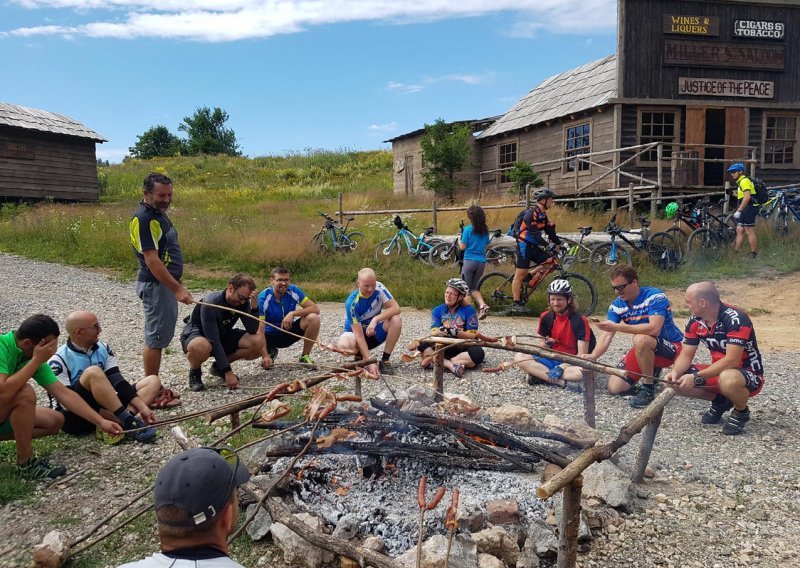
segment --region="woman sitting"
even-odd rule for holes
[[[454,278],[447,281],[444,296],[445,302],[432,310],[431,335],[465,339],[475,339],[478,327],[478,315],[475,309],[471,304],[470,291],[469,287],[464,280]],[[452,345],[444,349],[444,366],[458,377],[462,377],[467,368],[474,368],[484,360],[485,354],[483,348],[476,346],[470,346]],[[421,342],[417,349],[422,353],[421,364],[423,368],[430,368],[433,363],[434,351],[438,345],[431,343]]]

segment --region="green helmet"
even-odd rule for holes
[[[678,203],[673,201],[667,204],[665,209],[666,219],[674,219],[678,211],[679,207]]]

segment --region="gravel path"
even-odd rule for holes
[[[579,566],[800,566],[800,488],[800,455],[798,451],[800,400],[793,376],[800,360],[799,352],[766,352],[767,387],[752,403],[753,418],[744,437],[722,437],[719,427],[702,427],[698,420],[707,403],[676,398],[667,408],[650,463],[657,474],[639,487],[636,507],[619,517],[606,536],[593,540],[590,551],[579,556]],[[66,438],[51,458],[80,474],[63,484],[39,486],[31,499],[0,507],[0,566],[28,565],[28,550],[55,527],[72,537],[82,534],[93,522],[151,480],[160,465],[176,451],[167,433],[156,445],[128,444],[111,448],[91,439]],[[62,322],[72,309],[90,309],[97,313],[104,329],[101,337],[115,348],[124,374],[131,380],[141,375],[142,311],[132,283],[115,281],[97,273],[0,254],[0,331],[11,330],[30,313],[45,312]],[[464,393],[483,407],[511,403],[528,407],[538,419],[550,414],[565,418],[582,417],[581,397],[554,389],[527,386],[519,372],[511,371],[495,376],[472,371],[459,380],[448,374],[445,379],[447,391]],[[176,340],[162,362],[162,381],[183,395],[184,406],[172,414],[202,409],[255,394],[250,388],[232,394],[216,386],[201,394],[185,390],[187,365]],[[598,429],[612,435],[634,415],[626,401],[598,391]],[[286,368],[265,372],[254,362],[235,364],[244,386],[263,389],[286,379]],[[488,334],[533,333],[531,320],[491,317],[481,328]],[[402,344],[427,331],[429,313],[405,309]],[[341,304],[323,304],[322,337],[332,341],[338,335],[343,315]],[[400,365],[400,373],[391,379],[397,386],[431,382],[431,374],[414,365]],[[132,535],[122,539],[125,558],[140,556],[155,546],[155,540]],[[627,347],[624,337],[616,337],[606,361],[615,362]],[[621,452],[620,465],[632,465],[639,439]],[[504,358],[502,352],[489,350],[486,364],[496,364]],[[278,361],[296,360],[299,346],[283,352]],[[333,355],[315,353],[317,362],[335,362]],[[381,384],[365,384],[365,394],[375,394]],[[208,440],[223,427],[208,427]]]

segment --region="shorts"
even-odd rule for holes
[[[238,329],[233,329],[228,332],[220,336],[220,341],[226,355],[230,355],[239,349],[239,342],[243,336],[247,334],[246,330]],[[188,353],[188,346],[191,341],[198,337],[204,337],[198,328],[190,324],[184,328],[180,338],[181,345],[184,353]]]
[[[0,423],[0,436],[2,435],[11,434],[14,432],[13,431],[10,420],[3,421],[5,422]]]
[[[62,429],[65,433],[76,436],[86,435],[94,432],[96,428],[94,424],[86,420],[80,416],[66,409],[61,409],[64,419],[64,423]],[[81,397],[82,400],[96,412],[99,412],[101,405],[95,400],[90,391],[78,382],[73,386],[68,387]]]
[[[291,335],[273,330],[276,333],[265,333],[268,350],[273,348],[278,349],[285,348],[301,340],[300,339]],[[304,332],[301,327],[300,322],[300,318],[295,318],[289,332],[302,336]]]
[[[483,348],[478,346],[464,346],[455,345],[447,347],[443,350],[444,358],[449,360],[462,353],[466,352],[472,361],[476,366],[481,364],[485,358],[485,352]],[[417,348],[421,353],[428,348],[435,348],[435,344],[431,343],[421,342]]]
[[[757,215],[760,208],[749,203],[741,215],[737,222],[737,226],[748,227],[754,227]]]
[[[468,284],[470,291],[477,290],[478,288],[478,283],[484,272],[486,263],[484,262],[464,260],[463,267],[461,273],[461,278]]]
[[[532,262],[537,265],[542,263],[549,259],[550,255],[540,246],[527,242],[518,242],[515,257],[515,267],[519,269],[525,269],[530,268]]]
[[[563,364],[563,362],[543,357],[537,357],[539,358],[534,358],[534,362],[535,361],[545,366],[548,370],[548,371]]]
[[[656,338],[655,356],[654,365],[654,375],[657,376],[663,368],[671,366],[682,349],[682,343],[669,341],[662,338]],[[629,375],[624,380],[632,385],[636,384],[640,379],[641,370],[635,355],[635,350],[632,348],[622,359],[617,367],[633,373]]]
[[[368,349],[371,350],[385,342],[387,336],[387,332],[384,327],[385,322],[381,322],[381,324],[377,325],[375,329],[375,334],[372,336],[367,336],[365,333],[365,337]],[[356,337],[352,331],[345,331],[342,336],[351,336]],[[362,328],[366,330],[367,325]]]
[[[161,349],[167,348],[174,336],[178,314],[178,304],[174,294],[168,287],[158,282],[142,282],[136,281],[136,293],[143,303],[145,320],[144,341],[146,348]]]
[[[763,375],[755,372],[750,369],[741,369],[735,369],[740,372],[745,378],[745,385],[749,393],[749,397],[754,397],[761,391],[765,383]],[[706,378],[705,389],[716,394],[722,394],[718,385],[719,377]],[[700,371],[710,366],[706,364],[693,364],[686,373],[692,373],[696,371]]]

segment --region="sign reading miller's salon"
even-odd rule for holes
[[[663,21],[663,32],[666,34],[673,34],[703,36],[719,36],[719,18],[715,17],[676,15],[665,14]]]

